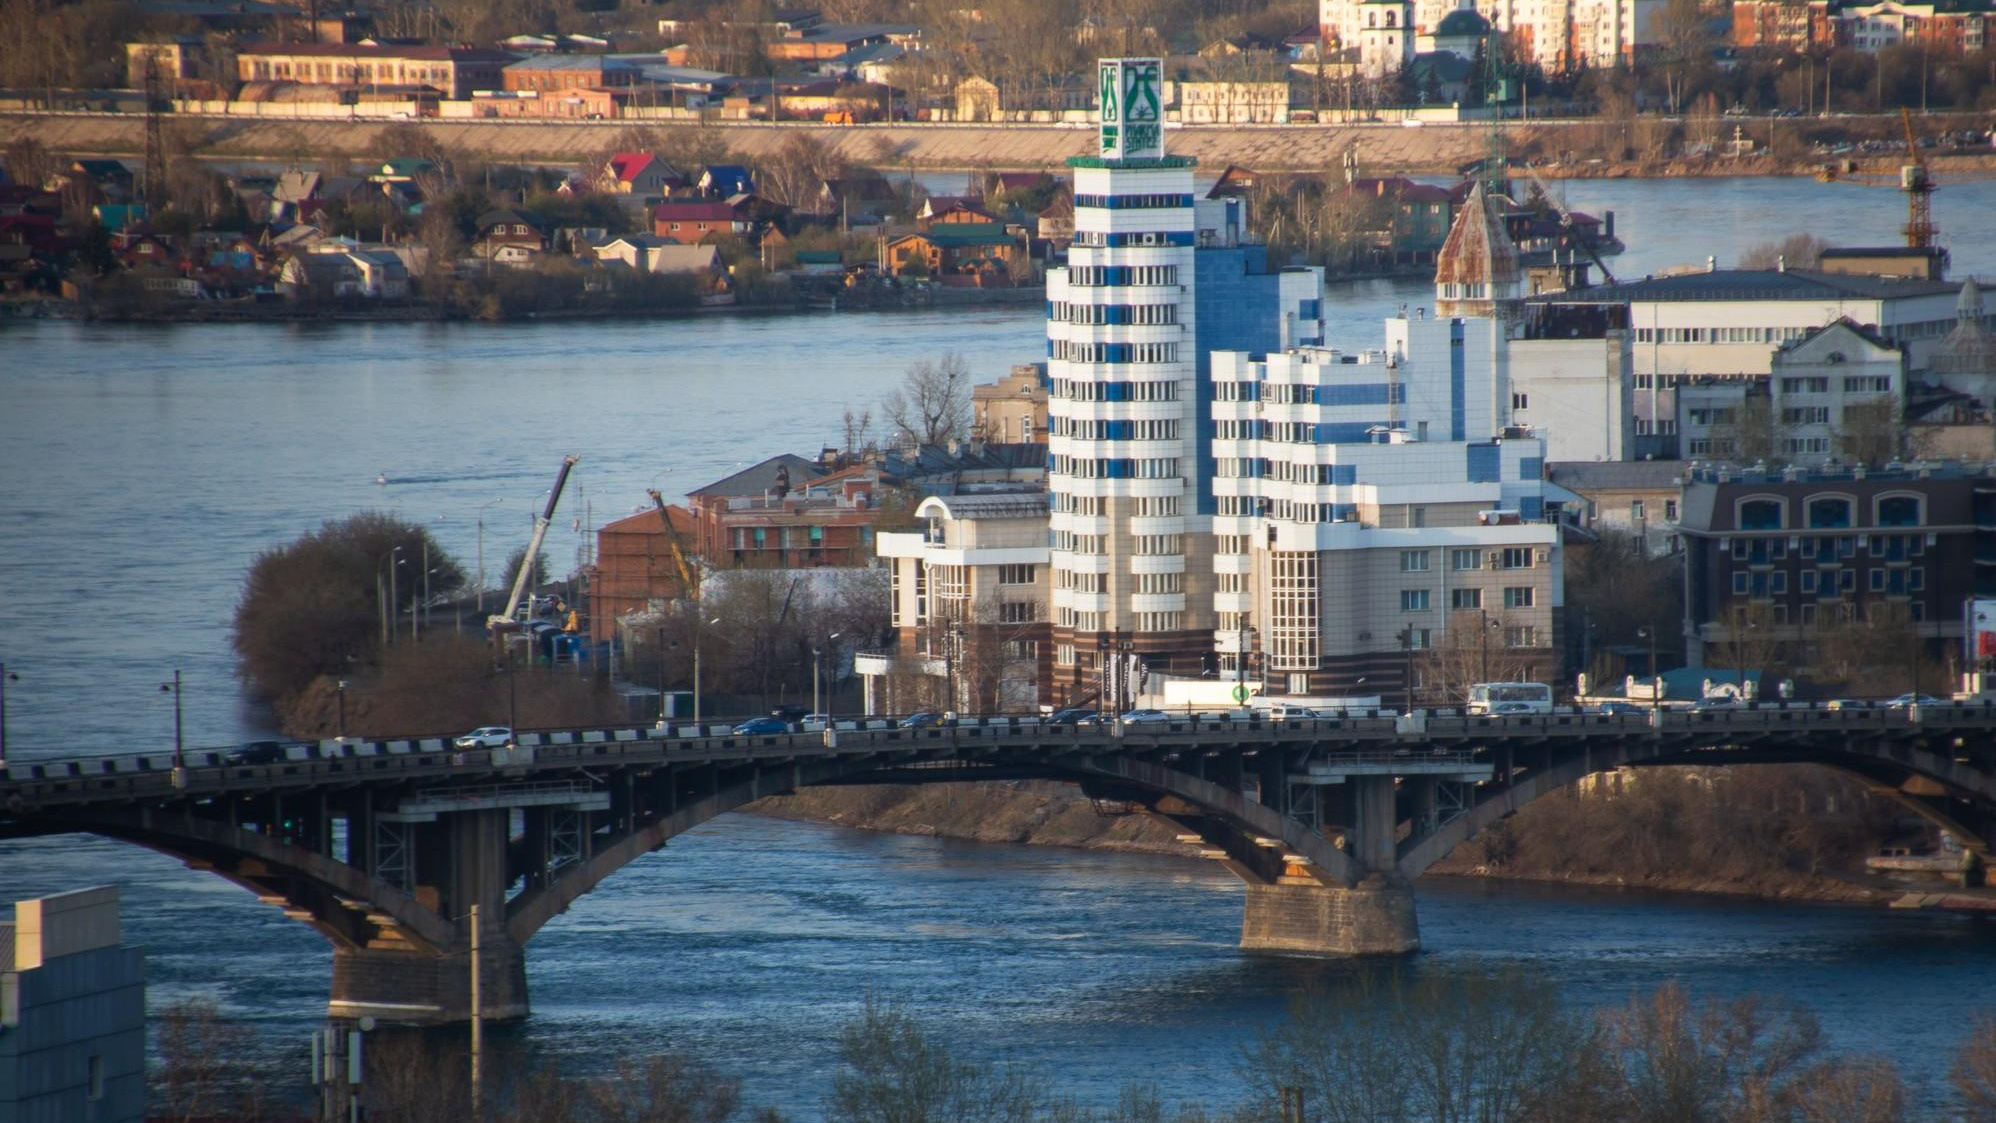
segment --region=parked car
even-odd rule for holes
[[[1163,711],[1154,709],[1135,709],[1121,715],[1120,722],[1126,725],[1167,723],[1172,720],[1171,716]]]
[[[1923,708],[1946,704],[1940,699],[1928,695],[1907,693],[1893,698],[1886,702],[1885,706],[1890,709],[1905,709],[1917,706]]]
[[[901,728],[939,728],[953,723],[946,719],[942,713],[924,711],[911,714],[901,720],[897,725]]]
[[[1088,708],[1072,707],[1056,711],[1047,718],[1047,724],[1056,725],[1086,725],[1095,723],[1100,719],[1097,711]]]
[[[453,746],[459,749],[496,748],[505,747],[513,741],[513,730],[508,727],[488,726],[475,729],[454,739]]]
[[[250,742],[228,753],[226,759],[230,764],[263,764],[279,762],[287,759],[286,747],[282,742],[265,740]]]
[[[787,733],[791,730],[788,722],[775,717],[757,717],[742,722],[733,727],[732,733],[736,735],[761,735]]]
[[[1596,712],[1605,715],[1639,715],[1647,712],[1646,708],[1631,703],[1619,701],[1606,701],[1596,707]]]

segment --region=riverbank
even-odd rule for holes
[[[1119,806],[1099,807],[1069,786],[1047,782],[907,786],[886,785],[815,788],[759,801],[748,810],[776,818],[916,836],[1154,854],[1199,859],[1202,846],[1180,842],[1174,829],[1145,815],[1128,813]],[[1922,889],[1884,883],[1855,871],[1798,865],[1794,856],[1769,852],[1759,866],[1722,868],[1689,854],[1677,869],[1646,868],[1636,860],[1619,869],[1558,868],[1526,857],[1493,864],[1487,847],[1469,843],[1428,870],[1426,876],[1483,879],[1711,895],[1766,900],[1831,903],[1974,912],[1996,911],[1996,898],[1983,891],[1933,887]],[[1616,856],[1604,848],[1602,856],[1612,863]]]
[[[1094,133],[1084,125],[817,124],[709,123],[688,126],[615,120],[558,122],[423,120],[423,131],[443,145],[480,160],[523,165],[572,165],[595,159],[619,133],[631,127],[694,128],[749,163],[773,155],[793,136],[809,135],[843,159],[888,170],[955,171],[1053,169],[1094,151]],[[1694,121],[1658,117],[1513,121],[1501,125],[1511,157],[1536,163],[1549,178],[1650,178],[1809,174],[1828,157],[1810,151],[1814,142],[1896,138],[1901,127],[1896,115],[1830,118],[1731,118]],[[1187,126],[1168,130],[1168,147],[1214,171],[1236,164],[1264,172],[1318,172],[1338,167],[1349,149],[1368,174],[1452,174],[1489,151],[1488,121],[1324,125]],[[281,164],[376,157],[382,131],[410,123],[175,114],[169,119],[188,151],[203,160]],[[139,158],[144,150],[144,118],[117,114],[0,114],[0,146],[24,136],[71,156]],[[1924,117],[1920,127],[1927,133],[1987,126],[1981,118],[1968,114]],[[1736,129],[1754,155],[1663,158],[1662,153],[1692,151],[1728,152]],[[1945,163],[1996,157],[1945,156]]]

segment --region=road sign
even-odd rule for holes
[[[1235,686],[1233,693],[1233,697],[1236,702],[1241,703],[1246,703],[1250,696],[1250,688],[1244,684]]]

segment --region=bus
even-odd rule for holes
[[[1553,708],[1552,687],[1546,684],[1527,682],[1494,682],[1474,684],[1470,687],[1467,710],[1471,715],[1488,714],[1549,714]]]

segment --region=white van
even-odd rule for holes
[[[1271,707],[1268,712],[1270,720],[1281,721],[1327,718],[1329,715],[1308,707],[1289,705],[1277,705]]]

